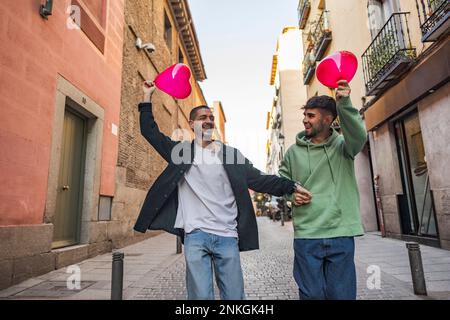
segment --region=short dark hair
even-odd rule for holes
[[[307,101],[305,106],[301,109],[309,109],[318,108],[323,109],[329,112],[333,115],[333,121],[335,120],[337,116],[336,103],[335,99],[329,96],[323,95],[321,96],[316,96],[312,97]]]
[[[211,110],[208,106],[204,105],[202,105],[200,106],[195,107],[190,111],[189,118],[191,120],[195,120],[196,114],[198,110],[202,109],[206,109]]]

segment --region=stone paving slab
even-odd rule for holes
[[[382,271],[387,274],[411,287],[412,287],[412,280],[408,254],[406,247],[406,242],[389,238],[382,238],[379,233],[368,233],[363,237],[357,237],[355,259],[359,264],[375,265],[379,266]],[[435,295],[440,297],[447,296],[450,298],[450,251],[422,245],[420,246],[428,294],[432,297]]]

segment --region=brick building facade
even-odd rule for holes
[[[120,115],[119,148],[117,168],[116,194],[112,201],[112,222],[120,247],[143,237],[132,230],[143,201],[149,188],[166,166],[165,162],[140,134],[138,105],[142,98],[142,84],[144,80],[151,80],[167,67],[179,62],[187,64],[192,71],[191,83],[193,90],[188,99],[178,100],[158,90],[153,95],[153,106],[156,120],[162,132],[178,140],[174,133],[178,129],[184,129],[186,133],[190,132],[188,120],[190,110],[193,106],[207,104],[198,82],[206,78],[194,25],[186,23],[192,20],[187,1],[141,0],[139,1],[126,1],[125,14],[124,49],[122,95],[122,102]],[[136,39],[154,44],[155,51],[136,48]],[[148,236],[157,232],[147,232]]]

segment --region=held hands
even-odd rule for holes
[[[156,87],[153,81],[150,81],[148,80],[143,83],[143,89],[144,95],[143,102],[151,102],[151,98],[156,88]]]
[[[351,89],[347,81],[345,80],[341,80],[337,82],[338,86],[337,90],[336,91],[336,99],[338,102],[341,98],[350,96],[351,90]]]
[[[312,194],[306,189],[300,186],[297,186],[296,190],[293,195],[293,204],[297,206],[299,206],[310,203],[312,198]]]

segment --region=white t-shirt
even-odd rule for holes
[[[218,150],[224,146],[219,142],[212,142],[206,149],[194,142],[195,154],[194,160],[192,166],[185,174],[178,184],[178,210],[175,224],[175,228],[183,228],[187,234],[195,229],[222,236],[233,237],[237,237],[237,207],[235,197],[230,184],[228,177],[218,156]]]

